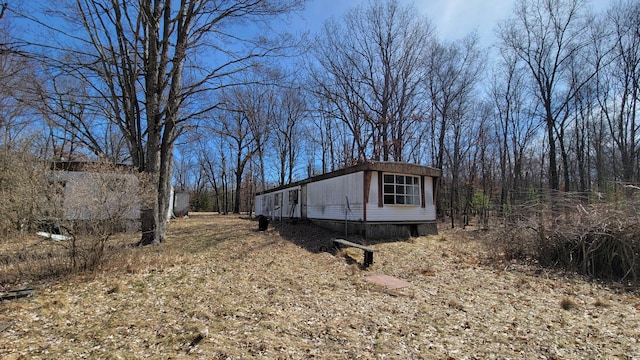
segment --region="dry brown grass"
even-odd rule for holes
[[[333,235],[304,224],[271,227],[265,232],[257,232],[257,222],[239,218],[207,215],[172,222],[167,242],[157,246],[127,249],[104,265],[101,272],[38,283],[35,297],[0,303],[0,322],[10,326],[0,333],[0,358],[105,358],[110,359],[159,358],[243,359],[247,358],[410,359],[531,358],[640,358],[640,299],[637,294],[511,262],[492,266],[476,232],[447,231],[438,236],[417,238],[410,242],[378,243],[373,265],[366,270],[326,251]],[[363,277],[376,272],[409,280],[410,287],[390,291],[368,282]],[[567,312],[557,304],[565,298],[581,305]],[[345,250],[351,258],[362,262],[362,251]]]
[[[568,311],[571,310],[576,309],[578,308],[578,304],[572,299],[568,297],[563,297],[560,303],[561,308]]]

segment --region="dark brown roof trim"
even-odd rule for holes
[[[285,185],[259,192],[256,195],[264,194],[318,181],[363,171],[375,171],[413,175],[426,176],[437,178],[441,176],[441,170],[435,168],[422,165],[398,162],[375,162],[371,161],[344,168],[335,171],[315,176],[309,178],[304,180]]]

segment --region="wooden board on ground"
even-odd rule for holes
[[[410,283],[404,280],[390,276],[382,274],[376,274],[368,276],[364,277],[368,281],[378,285],[383,286],[389,289],[399,289],[404,288],[410,286]]]
[[[34,294],[34,288],[29,285],[26,286],[22,288],[10,290],[6,292],[0,293],[0,301],[5,300],[11,300],[24,297],[33,296]]]

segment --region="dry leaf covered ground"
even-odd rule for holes
[[[0,359],[36,358],[91,358],[124,359],[134,358],[271,359],[527,359],[640,358],[640,299],[636,293],[524,265],[491,263],[473,232],[444,232],[437,236],[415,238],[406,242],[378,243],[372,267],[363,271],[349,257],[362,261],[362,252],[354,248],[336,256],[327,252],[332,234],[305,224],[270,226],[267,232],[257,232],[257,221],[231,217],[201,215],[171,223],[168,241],[160,246],[127,249],[120,257],[114,270],[36,285],[35,297],[0,302],[0,323],[7,327],[0,332]],[[370,274],[385,274],[409,281],[411,286],[391,291],[364,280]]]

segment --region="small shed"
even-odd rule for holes
[[[435,200],[436,192],[436,179],[440,177],[442,171],[431,167],[407,163],[389,162],[367,162],[328,173],[316,176],[305,180],[258,193],[255,200],[255,215],[274,219],[293,218],[307,219],[319,225],[338,231],[346,231],[352,234],[359,234],[369,239],[390,238],[405,238],[437,233]]]
[[[139,219],[140,213],[140,207],[138,199],[138,179],[135,173],[129,172],[129,167],[125,165],[114,166],[110,171],[105,171],[94,163],[77,161],[52,162],[49,178],[50,189],[47,191],[48,215],[63,220],[98,220],[116,216],[120,218],[134,221]]]
[[[170,192],[168,214],[168,218],[181,218],[187,216],[189,212],[190,208],[190,192],[183,190],[175,190],[172,185]]]

